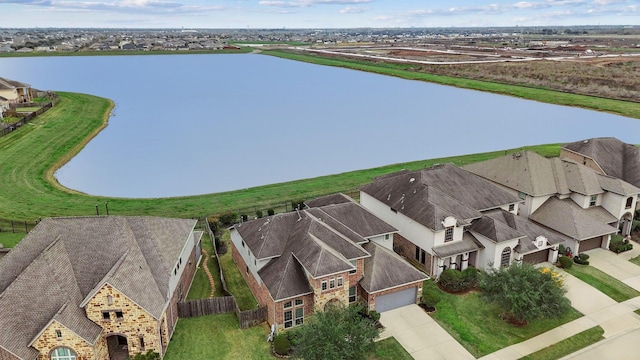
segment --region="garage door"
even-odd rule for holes
[[[408,289],[407,289],[384,295],[375,298],[375,307],[376,311],[381,312],[391,310],[400,307],[416,303],[416,294],[417,288],[413,287]]]
[[[544,250],[529,254],[523,256],[523,261],[534,264],[536,264],[548,261],[549,250],[547,249]]]
[[[582,252],[601,247],[602,239],[601,237],[596,237],[598,238],[594,238],[582,241],[579,244],[579,252]]]

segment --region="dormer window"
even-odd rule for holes
[[[591,207],[596,206],[597,200],[597,195],[591,195],[590,198],[589,206]]]
[[[445,230],[445,237],[444,241],[447,242],[452,241],[453,239],[453,227],[447,227]]]
[[[627,198],[625,206],[625,209],[630,209],[632,207],[633,201],[633,197],[628,197],[630,198]]]

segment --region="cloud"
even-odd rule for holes
[[[348,6],[338,11],[342,14],[351,14],[362,13],[370,9],[371,8],[361,7],[352,6]]]
[[[267,6],[280,7],[308,7],[316,5],[344,5],[361,4],[370,3],[374,0],[295,0],[291,1],[277,0],[262,0],[258,1],[259,5]]]
[[[176,2],[159,0],[134,0],[112,1],[82,1],[64,0],[60,1],[56,0],[0,0],[0,3],[9,3],[43,7],[49,10],[60,11],[89,11],[118,12],[144,14],[159,14],[163,13],[172,14],[198,14],[203,12],[224,10],[225,8],[221,6],[202,6],[188,5]]]

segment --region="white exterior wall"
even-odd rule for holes
[[[230,233],[232,242],[245,262],[250,271],[255,279],[257,280],[258,284],[262,285],[261,280],[257,272],[268,263],[270,259],[257,261],[254,255],[251,251],[246,243],[242,246],[243,239],[236,229],[231,229]],[[240,269],[240,271],[244,271],[244,269]]]
[[[533,197],[527,196],[527,201],[529,205],[528,210],[529,208],[529,212],[524,215],[522,215],[528,217],[547,201],[552,196],[550,195],[544,195],[546,196]]]
[[[603,207],[612,214],[619,220],[621,219],[624,214],[629,213],[633,214],[636,205],[637,197],[636,195],[627,196],[623,196],[615,193],[607,192],[602,197],[602,201],[601,206]],[[626,209],[625,207],[627,198],[633,197],[632,207]]]
[[[576,204],[582,208],[586,209],[589,208],[590,196],[586,196],[581,194],[572,192],[570,197]],[[600,197],[599,195],[596,201],[596,205],[597,207],[600,203]]]
[[[464,227],[454,226],[453,229],[453,240],[446,242],[446,244],[450,244],[456,242],[462,241],[463,231],[464,233]],[[442,231],[435,232],[434,235],[434,246],[443,245],[445,244],[445,230],[440,230]]]
[[[384,234],[368,238],[368,241],[369,240],[388,249],[393,251],[393,233],[387,233],[389,234]]]
[[[179,258],[174,265],[174,267],[171,271],[171,276],[169,282],[169,295],[173,294],[181,278],[183,272],[186,267],[189,260],[190,255],[195,246],[195,237],[192,229],[187,241],[182,250],[181,254]]]
[[[503,250],[507,247],[511,247],[511,264],[515,259],[515,253],[513,249],[518,243],[517,239],[504,242],[498,244],[480,234],[474,232],[470,232],[486,247],[479,251],[476,260],[476,267],[483,269],[489,269],[492,263],[494,268],[500,267],[501,255]]]
[[[414,244],[425,250],[431,255],[433,255],[431,250],[434,245],[434,239],[435,235],[433,231],[409,218],[402,214],[393,212],[390,207],[367,194],[360,191],[360,203],[367,209],[379,218],[400,230],[399,234]],[[441,235],[444,237],[444,233]]]

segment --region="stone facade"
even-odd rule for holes
[[[33,347],[37,349],[40,353],[38,357],[39,360],[48,360],[52,351],[59,347],[66,347],[71,349],[77,354],[77,360],[102,359],[108,359],[108,351],[105,341],[99,341],[93,346],[63,325],[56,321],[52,321],[50,325],[41,333],[33,343]]]
[[[103,328],[103,337],[108,337],[112,335],[118,335],[126,337],[129,354],[134,355],[139,352],[144,352],[151,350],[161,353],[160,328],[160,322],[145,310],[108,284],[101,288],[87,304],[85,309],[88,318]],[[142,338],[144,342],[144,348],[141,347]]]
[[[399,234],[397,232],[394,236],[394,240],[393,250],[407,259],[412,264],[429,275],[429,276],[433,276],[431,269],[432,269],[432,264],[433,258],[428,249],[420,249],[425,251],[425,262],[423,265],[420,261],[416,260],[416,245],[411,242]]]
[[[345,306],[348,305],[349,275],[347,271],[329,276],[316,279],[309,278],[309,282],[314,292],[314,309],[316,310],[323,311],[328,302],[336,302]],[[322,290],[323,283],[326,283],[326,290]],[[342,284],[338,286],[339,279],[342,279]],[[333,288],[331,285],[333,282]]]

